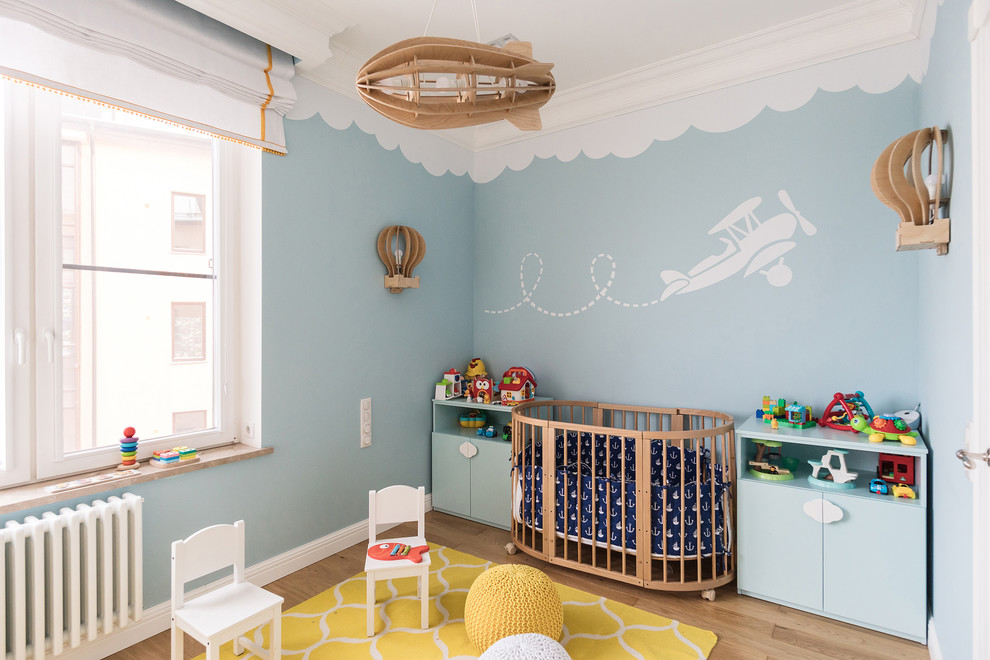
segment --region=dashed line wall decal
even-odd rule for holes
[[[658,304],[671,296],[689,293],[711,286],[742,272],[744,278],[756,273],[763,275],[771,286],[782,287],[790,283],[793,275],[791,268],[784,261],[784,255],[798,244],[793,239],[798,227],[809,237],[818,233],[815,225],[798,211],[786,190],[780,190],[776,195],[786,211],[761,222],[755,212],[763,200],[757,196],[744,201],[708,231],[708,235],[717,235],[722,244],[722,252],[707,256],[685,272],[672,269],[663,269],[659,275],[665,287],[658,297],[649,301],[631,302],[618,299],[610,293],[617,271],[616,262],[609,253],[600,253],[591,262],[589,274],[595,293],[586,303],[571,309],[555,310],[537,302],[534,296],[543,277],[544,263],[539,254],[534,252],[527,253],[520,262],[519,276],[522,298],[508,308],[484,310],[486,314],[506,314],[525,306],[551,317],[572,317],[590,310],[597,303],[603,300],[624,308],[643,308]],[[535,281],[530,285],[526,280],[527,263],[534,259],[538,266]],[[608,263],[608,276],[600,279],[598,273],[599,262]]]

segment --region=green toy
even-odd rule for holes
[[[897,440],[906,445],[913,445],[917,443],[918,432],[912,430],[901,418],[890,415],[877,415],[870,421],[860,415],[856,415],[850,421],[850,426],[857,431],[868,434],[870,442],[881,442],[885,440]]]

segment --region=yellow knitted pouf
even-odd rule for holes
[[[563,611],[560,597],[554,584],[544,572],[530,566],[515,564],[493,566],[477,577],[470,589],[465,602],[465,628],[469,638],[483,653],[495,642],[505,637],[525,633],[539,633],[557,641],[561,636],[563,620]]]

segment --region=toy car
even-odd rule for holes
[[[889,494],[889,488],[886,482],[883,479],[875,478],[870,481],[869,488],[871,492],[881,494]]]
[[[896,497],[900,497],[912,499],[916,499],[916,495],[913,489],[908,486],[901,484],[895,484],[891,486],[892,494]]]
[[[502,439],[507,441],[511,441],[512,437],[512,429],[511,425],[504,425],[502,432]]]
[[[488,425],[487,427],[479,428],[476,430],[477,435],[482,435],[488,437],[495,437],[496,433],[495,426],[493,425]]]

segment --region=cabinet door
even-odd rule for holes
[[[509,528],[510,508],[510,468],[509,459],[511,443],[497,440],[493,441],[478,440],[474,443],[480,452],[471,459],[471,517],[505,529]]]
[[[806,489],[793,488],[779,484],[739,480],[737,509],[738,531],[737,549],[739,562],[737,577],[739,590],[778,601],[815,609],[822,608],[822,524],[805,514],[804,507],[807,502],[821,503],[821,496]]]
[[[824,526],[824,610],[849,619],[923,638],[926,632],[927,571],[926,560],[926,512],[923,506],[893,502],[889,497],[866,498],[828,494],[824,497],[843,509],[843,519]]]
[[[432,506],[439,510],[463,516],[471,516],[471,469],[470,460],[461,454],[458,449],[460,444],[465,441],[462,437],[440,433],[432,433]]]

